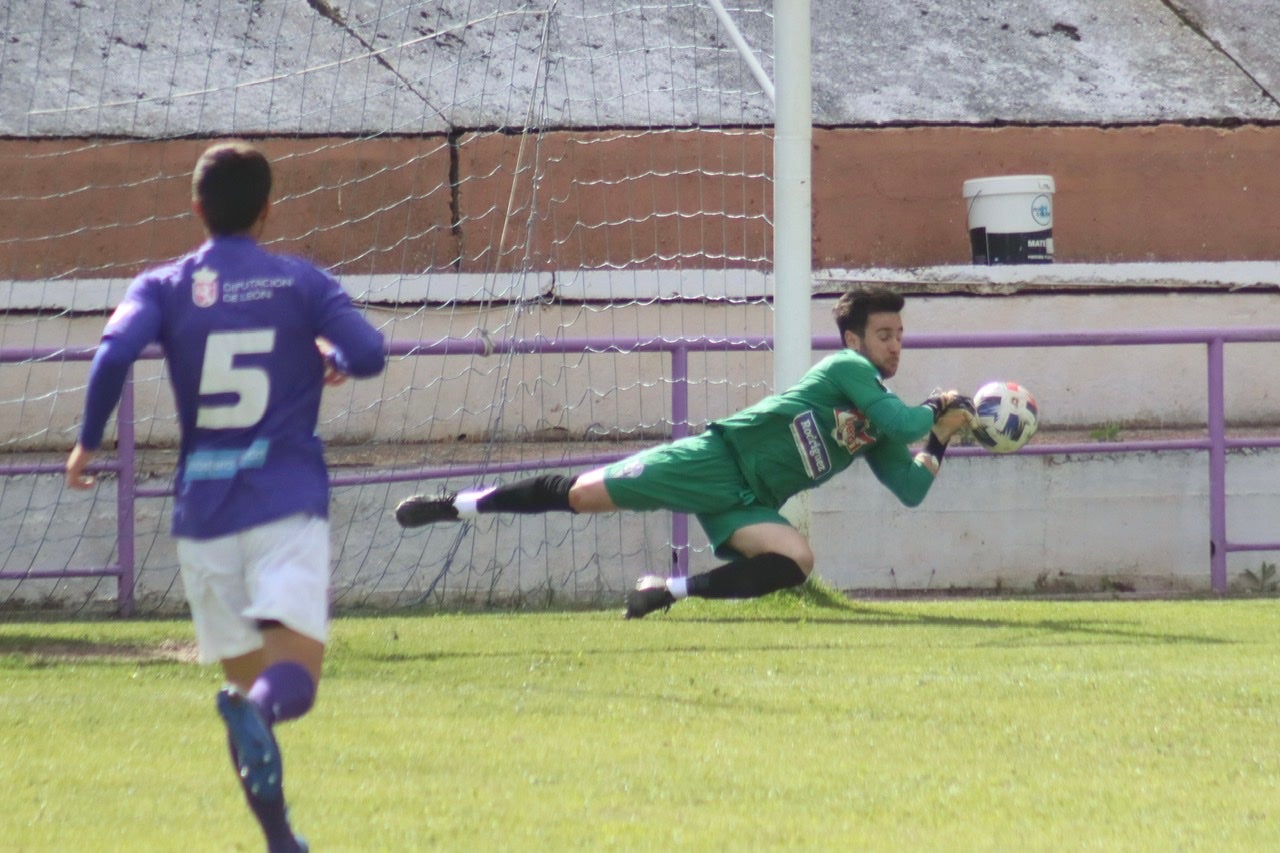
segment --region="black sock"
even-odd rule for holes
[[[482,513],[509,513],[532,514],[554,511],[573,511],[569,503],[569,492],[577,476],[543,475],[511,484],[498,487],[477,501],[476,510]]]
[[[773,552],[767,552],[747,559],[720,566],[705,573],[689,577],[687,589],[690,596],[705,598],[734,599],[756,598],[779,590],[803,584],[807,577],[798,564],[790,558]]]

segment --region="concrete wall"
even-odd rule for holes
[[[812,536],[821,576],[843,589],[940,592],[962,589],[1062,592],[1210,592],[1208,461],[1204,452],[1108,454],[1103,445],[1095,455],[1023,456],[950,459],[923,507],[908,511],[897,505],[869,476],[846,477],[813,495]],[[1233,451],[1228,458],[1228,540],[1234,543],[1280,542],[1280,498],[1273,485],[1280,472],[1280,451]],[[1227,572],[1230,583],[1239,584],[1244,570],[1257,571],[1261,561],[1276,562],[1276,554],[1237,552],[1228,555]]]

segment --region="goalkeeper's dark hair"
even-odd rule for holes
[[[900,313],[905,303],[904,297],[899,293],[884,287],[872,286],[852,289],[844,293],[833,308],[833,312],[841,338],[846,331],[851,331],[860,338],[864,336],[869,315],[877,313]]]
[[[192,197],[201,203],[205,227],[214,236],[226,236],[246,232],[257,222],[267,203],[272,187],[271,167],[264,155],[246,141],[229,141],[212,145],[199,157],[192,176]]]

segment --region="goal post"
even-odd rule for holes
[[[774,161],[774,385],[779,391],[795,383],[811,365],[812,192],[811,173],[812,118],[810,0],[778,0],[774,18],[776,79]]]
[[[774,309],[773,313],[774,389],[781,390],[793,385],[812,365],[811,295],[812,291],[812,188],[811,167],[812,117],[810,0],[778,0],[775,10],[774,29],[776,80],[774,158]],[[787,502],[782,513],[807,537],[811,526],[811,506],[809,493],[801,492]]]

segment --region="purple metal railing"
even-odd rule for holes
[[[1207,349],[1208,435],[1204,438],[1097,443],[1035,443],[1019,452],[1028,455],[1060,455],[1175,450],[1207,450],[1209,457],[1210,531],[1210,576],[1212,589],[1219,594],[1227,592],[1226,554],[1241,551],[1280,551],[1280,542],[1240,543],[1227,541],[1226,454],[1229,449],[1280,447],[1280,437],[1233,439],[1226,436],[1224,393],[1224,344],[1280,342],[1280,327],[1224,329],[1134,330],[1087,332],[974,334],[928,334],[908,336],[904,346],[921,349],[1022,348],[1097,346],[1205,345]],[[671,354],[672,438],[688,435],[688,357],[691,352],[760,351],[770,349],[770,337],[746,337],[733,340],[701,338],[618,340],[591,338],[492,340],[451,338],[433,342],[392,342],[389,353],[394,356],[488,355],[495,353],[628,353],[665,352]],[[121,401],[118,417],[118,451],[114,459],[95,462],[91,470],[117,472],[118,563],[104,567],[0,572],[0,580],[77,577],[116,577],[119,613],[126,616],[134,610],[134,504],[137,499],[172,496],[172,488],[136,487],[133,385],[128,383]],[[621,454],[603,454],[531,463],[491,463],[405,470],[362,475],[333,474],[333,486],[416,481],[463,476],[480,476],[550,467],[583,468],[621,459]],[[0,363],[91,360],[95,348],[30,349],[0,348]],[[672,514],[673,570],[678,574],[688,573],[688,518],[682,514]],[[62,464],[0,465],[0,476],[62,473]],[[839,337],[815,336],[814,350],[836,350],[842,345]],[[957,447],[952,456],[982,456],[986,452],[977,447]],[[159,349],[152,347],[143,352],[144,358],[160,358]]]

